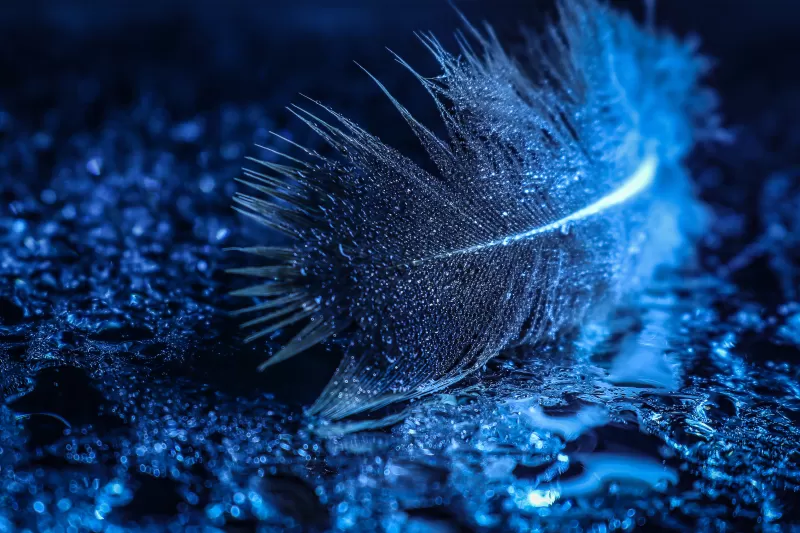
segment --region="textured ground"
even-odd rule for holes
[[[653,290],[639,308],[620,311],[615,337],[594,348],[571,341],[493,360],[481,377],[431,401],[417,404],[393,427],[344,433],[341,427],[319,426],[301,414],[336,366],[336,348],[291,360],[263,376],[252,371],[264,356],[264,345],[245,346],[229,311],[237,305],[225,293],[239,283],[222,270],[241,261],[221,248],[270,238],[235,215],[229,204],[244,155],[264,155],[251,145],[269,143],[269,129],[311,140],[281,109],[302,92],[321,98],[403,149],[415,146],[382,96],[349,61],[367,64],[413,111],[427,112],[410,80],[382,48],[386,44],[412,58],[420,49],[408,35],[415,28],[449,31],[457,22],[447,9],[364,8],[269,11],[242,3],[229,11],[215,7],[133,8],[129,15],[49,4],[35,15],[20,10],[5,19],[0,58],[0,399],[0,531],[185,530],[189,525],[234,531],[339,529],[405,531],[546,530],[628,530],[637,527],[682,530],[780,530],[799,525],[800,307],[796,302],[800,195],[800,83],[780,31],[794,14],[757,18],[732,6],[725,20],[675,4],[663,17],[703,35],[721,64],[715,78],[734,139],[731,144],[699,147],[690,166],[717,218],[691,270]],[[631,346],[638,347],[639,359],[624,360]],[[505,7],[490,18],[508,21]]]

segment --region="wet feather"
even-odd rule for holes
[[[443,140],[419,122],[375,79],[419,139],[437,171],[431,174],[340,114],[312,100],[312,111],[296,105],[289,109],[339,153],[329,158],[290,142],[302,155],[283,155],[283,164],[254,159],[242,182],[254,192],[236,194],[237,210],[294,239],[291,246],[242,248],[268,261],[264,267],[239,269],[237,273],[265,278],[263,283],[234,294],[268,299],[241,309],[241,313],[263,313],[244,325],[257,328],[249,340],[289,328],[298,331],[264,366],[290,358],[339,334],[347,340],[342,364],[310,412],[333,419],[436,391],[455,383],[507,347],[537,343],[606,315],[614,306],[643,290],[657,267],[678,263],[693,236],[702,231],[702,216],[681,161],[696,140],[716,125],[713,93],[698,83],[708,64],[688,43],[638,27],[630,17],[592,0],[565,0],[559,4],[559,21],[528,35],[527,53],[513,57],[505,51],[490,28],[479,31],[468,24],[468,37],[459,36],[460,49],[452,55],[430,34],[417,36],[441,65],[441,76],[425,79],[397,57],[434,99],[448,134]]]

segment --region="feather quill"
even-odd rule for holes
[[[517,59],[506,53],[489,26],[481,32],[468,25],[469,39],[461,37],[458,55],[449,53],[431,34],[418,36],[441,66],[441,77],[424,78],[398,57],[435,101],[449,136],[442,140],[419,122],[376,80],[417,136],[438,171],[432,175],[343,116],[314,101],[314,113],[296,105],[290,109],[339,154],[329,159],[303,147],[303,158],[287,157],[286,164],[257,160],[242,180],[254,194],[237,194],[235,201],[240,212],[295,239],[291,246],[242,248],[267,260],[265,267],[240,269],[238,273],[263,278],[263,282],[236,294],[267,299],[240,311],[261,314],[245,325],[258,327],[248,341],[290,327],[298,331],[262,368],[296,355],[341,333],[347,340],[342,364],[310,412],[333,419],[436,391],[458,381],[507,347],[539,342],[602,316],[645,286],[657,266],[675,263],[702,222],[682,160],[703,130],[713,124],[714,94],[698,84],[708,64],[692,47],[670,36],[639,28],[630,17],[593,0],[565,0],[559,3],[559,20],[527,38],[527,52]]]

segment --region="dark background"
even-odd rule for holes
[[[405,55],[422,55],[421,47],[409,36],[413,30],[432,30],[445,40],[460,22],[446,1],[394,0],[378,1],[354,0],[331,2],[304,0],[289,2],[241,0],[223,2],[179,0],[99,3],[89,0],[36,0],[27,2],[6,2],[0,8],[0,55],[3,74],[0,84],[4,105],[29,104],[31,118],[47,109],[47,105],[73,96],[64,85],[80,78],[95,78],[103,84],[103,91],[96,91],[92,112],[102,115],[102,107],[125,102],[136,89],[150,88],[169,101],[174,113],[190,113],[233,100],[263,101],[292,95],[297,87],[315,88],[329,99],[354,91],[352,59],[382,74],[391,62],[383,47],[389,47]],[[778,64],[779,76],[795,76],[783,61],[795,46],[800,11],[791,0],[712,0],[704,2],[672,0],[657,2],[657,22],[681,34],[700,34],[706,52],[720,59],[720,72],[732,77],[763,79],[764,71]],[[488,20],[509,37],[519,24],[535,23],[552,2],[460,0],[454,4],[473,21]],[[641,15],[644,0],[620,0],[613,3]],[[352,98],[347,104],[357,107],[360,101]]]

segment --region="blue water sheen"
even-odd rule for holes
[[[692,173],[715,214],[694,266],[652,290],[638,308],[621,310],[613,323],[576,339],[560,339],[532,353],[513,351],[489,363],[476,378],[427,401],[412,404],[387,427],[346,432],[302,415],[336,366],[337,345],[263,375],[253,372],[266,348],[244,347],[226,293],[236,281],[221,272],[233,263],[221,249],[267,238],[228,209],[242,155],[269,130],[298,131],[279,110],[300,90],[323,98],[377,133],[388,122],[376,106],[358,115],[375,87],[342,67],[355,57],[370,65],[389,63],[374,37],[332,50],[306,42],[305,58],[321,65],[311,78],[333,80],[323,86],[275,57],[281,46],[241,46],[252,55],[219,52],[221,58],[238,58],[222,76],[212,62],[167,56],[184,45],[157,47],[163,72],[148,68],[156,58],[134,54],[146,44],[120,30],[112,48],[70,34],[21,26],[48,50],[31,52],[31,41],[14,41],[26,51],[2,58],[4,81],[0,95],[0,386],[0,531],[96,531],[279,530],[426,531],[549,530],[617,531],[653,527],[682,531],[787,530],[798,525],[799,308],[791,293],[797,271],[796,158],[800,146],[797,84],[787,79],[789,68],[768,75],[738,61],[739,54],[720,55],[720,89],[736,134],[732,145],[699,148],[691,161]],[[382,77],[399,98],[408,84],[392,80],[390,67]],[[112,69],[123,48],[132,54],[123,69]],[[40,61],[56,51],[72,60]],[[105,49],[114,49],[114,62],[102,59]],[[130,35],[160,33],[134,27]]]

